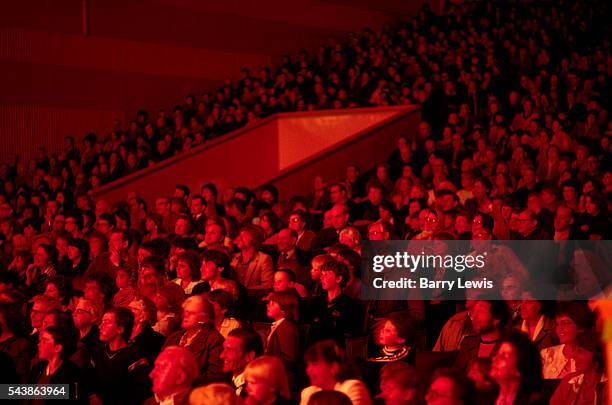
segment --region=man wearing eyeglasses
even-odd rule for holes
[[[101,309],[92,301],[86,298],[80,298],[72,315],[75,325],[79,331],[80,336],[77,348],[71,359],[75,364],[82,368],[90,363],[92,350],[100,344],[99,335],[99,330],[96,324],[100,315]]]

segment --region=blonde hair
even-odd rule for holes
[[[231,386],[225,383],[213,383],[202,387],[198,387],[192,391],[189,397],[189,405],[238,405],[239,402],[234,390]]]
[[[271,388],[273,388],[276,393],[286,399],[290,399],[290,393],[287,375],[284,364],[282,362],[278,357],[265,355],[257,358],[250,362],[246,367],[244,373],[245,375],[245,379],[252,378],[267,385]]]

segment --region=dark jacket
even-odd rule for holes
[[[71,357],[71,361],[75,363],[79,367],[83,368],[89,365],[91,361],[91,355],[95,347],[96,347],[100,344],[99,335],[99,331],[97,326],[93,325],[87,334],[82,338],[78,342],[76,351]]]
[[[459,352],[455,361],[454,367],[461,371],[466,371],[468,365],[470,361],[477,358],[480,344],[480,335],[476,335],[472,336],[465,336],[460,345]],[[501,338],[493,348],[491,352],[492,353],[499,349]]]
[[[69,384],[69,390],[70,400],[74,401],[78,403],[87,404],[89,395],[86,391],[83,390],[84,385],[82,383],[82,373],[79,367],[69,360],[64,360],[60,366],[50,377],[46,384]],[[43,377],[48,364],[49,363],[45,360],[38,362],[32,369],[28,381],[29,384],[37,384]],[[63,403],[66,401],[60,400],[47,400],[43,403],[48,404]]]
[[[224,381],[223,366],[223,362],[220,356],[224,339],[220,333],[210,324],[206,324],[201,326],[196,336],[189,342],[181,341],[186,331],[178,331],[169,336],[164,347],[176,345],[190,348],[198,361],[201,374],[193,385],[201,385],[213,382]]]
[[[297,325],[292,321],[285,319],[278,326],[269,336],[266,345],[265,353],[269,355],[274,355],[280,358],[285,364],[287,370],[291,370],[299,360],[300,356],[300,339]]]
[[[164,344],[164,336],[153,330],[150,325],[146,325],[136,337],[130,342],[139,352],[143,357],[147,358],[149,364],[154,364],[155,359],[159,354]]]

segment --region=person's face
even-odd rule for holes
[[[104,298],[101,290],[99,285],[95,282],[87,282],[84,289],[84,297],[91,300],[95,301],[99,301],[103,299]]]
[[[120,336],[122,332],[122,328],[117,325],[114,313],[105,313],[100,324],[100,340],[104,342],[109,342]]]
[[[223,343],[223,348],[220,357],[223,361],[223,372],[228,373],[238,373],[246,366],[247,362],[244,355],[242,347],[242,343],[239,338],[232,336],[228,336]]]
[[[438,225],[438,219],[437,215],[433,212],[428,211],[424,211],[423,218],[422,229],[425,231],[429,232],[433,232],[436,228]]]
[[[330,212],[331,221],[332,225],[335,229],[339,229],[345,226],[348,220],[348,214],[343,212],[342,208],[334,207]]]
[[[275,393],[274,388],[268,385],[264,381],[256,379],[252,376],[248,376],[246,379],[248,397],[252,398],[260,403],[264,401],[274,397]]]
[[[573,221],[572,220],[572,212],[570,209],[563,207],[559,207],[556,212],[554,220],[554,227],[556,231],[562,231],[568,229]]]
[[[50,333],[43,331],[40,334],[38,346],[39,357],[40,359],[50,361],[55,357],[57,353],[61,351],[61,346],[55,344],[53,337]]]
[[[192,215],[197,215],[203,212],[204,205],[202,204],[202,200],[198,198],[196,198],[192,200],[191,204],[190,211]]]
[[[386,321],[382,326],[379,333],[380,344],[386,346],[397,346],[401,345],[405,343],[405,339],[401,338],[398,334],[397,328],[390,321]]]
[[[527,320],[530,321],[539,319],[541,312],[541,305],[539,301],[533,299],[528,293],[523,293],[523,300],[520,305],[520,314],[523,320]]]
[[[48,296],[57,300],[60,300],[60,293],[56,285],[52,283],[48,283],[45,289],[45,290],[44,294]]]
[[[555,331],[558,337],[561,344],[570,344],[575,342],[578,334],[580,331],[578,327],[574,321],[566,315],[561,315],[556,317],[555,322]]]
[[[439,377],[433,381],[429,388],[425,398],[427,405],[457,405],[461,403],[458,399],[455,398],[455,388],[454,381],[447,377]]]
[[[130,277],[127,271],[116,271],[115,281],[117,288],[125,288],[130,286]]]
[[[497,382],[510,381],[521,377],[517,367],[518,355],[515,347],[511,344],[507,342],[501,343],[501,345],[497,353],[493,356],[490,374],[491,378]]]
[[[188,227],[188,222],[184,219],[180,219],[176,221],[175,226],[175,234],[179,236],[184,236],[188,234],[189,226]]]
[[[371,225],[368,230],[368,239],[371,240],[388,240],[389,236],[388,232],[385,231],[383,225],[379,223],[374,223],[376,224]]]
[[[204,316],[202,312],[202,308],[199,302],[192,299],[187,299],[183,304],[183,319],[181,324],[182,328],[187,330],[192,329],[198,327],[199,323],[203,321]]]
[[[517,300],[518,297],[520,297],[521,286],[519,280],[513,277],[508,277],[503,280],[501,290],[501,295],[504,300],[508,301]]]
[[[217,277],[218,271],[218,269],[215,263],[211,261],[202,261],[202,263],[200,269],[202,280],[211,280]]]
[[[341,280],[341,276],[336,276],[334,272],[332,271],[322,271],[320,277],[322,288],[327,291],[335,289],[339,284]]]
[[[154,367],[149,376],[152,382],[152,391],[159,396],[163,396],[164,394],[172,391],[178,382],[177,380],[179,368],[177,368],[175,363],[170,355],[164,352],[162,352],[155,361]]]
[[[183,261],[184,260],[179,260],[177,264],[176,270],[177,272],[177,277],[183,280],[189,280],[192,278],[191,274],[191,270],[187,262]]]
[[[96,223],[96,227],[98,231],[105,235],[108,235],[111,231],[112,229],[108,221],[99,219]]]
[[[49,261],[49,256],[46,251],[43,247],[39,247],[36,251],[35,255],[34,256],[34,264],[39,267],[43,267],[48,265]]]
[[[39,302],[35,302],[30,312],[31,327],[40,329],[42,325],[43,320],[47,313],[48,309],[45,304]]]
[[[283,230],[278,233],[278,236],[276,240],[276,244],[280,252],[287,252],[294,248],[296,240],[295,239],[288,230]]]
[[[82,329],[92,325],[96,322],[91,308],[85,305],[80,301],[79,302],[73,313],[73,318],[76,328]]]
[[[249,248],[253,246],[253,238],[251,234],[248,232],[245,231],[241,232],[236,240],[236,244],[239,250],[240,249],[241,250]]]
[[[124,242],[121,233],[112,233],[109,240],[109,246],[112,252],[113,251],[121,251],[124,247]]]
[[[69,217],[65,219],[65,227],[64,227],[66,231],[72,233],[78,230],[75,218]]]
[[[332,203],[339,203],[343,202],[345,197],[345,193],[341,188],[340,186],[336,185],[335,185],[330,188],[330,196]]]
[[[210,245],[215,244],[221,242],[222,238],[222,231],[221,227],[217,224],[212,224],[207,226],[206,225],[205,241],[207,245]]]
[[[298,233],[302,231],[305,225],[301,220],[300,216],[298,215],[291,215],[289,219],[289,223],[288,226],[289,228],[294,230]]]
[[[311,383],[311,385],[320,387],[327,386],[329,381],[335,381],[337,372],[335,365],[326,363],[325,361],[318,361],[314,362],[307,362],[306,371],[307,374]]]
[[[278,292],[285,291],[289,290],[291,281],[290,280],[288,274],[283,271],[279,271],[279,272],[274,273],[274,279],[273,288],[275,292]]]
[[[155,208],[156,212],[157,213],[161,215],[166,215],[169,213],[170,207],[170,202],[165,198],[161,198],[156,200],[155,204]]]
[[[476,332],[481,333],[486,333],[492,331],[495,327],[493,318],[490,311],[490,304],[485,301],[477,301],[474,305],[471,312],[471,318],[473,326]]]
[[[382,380],[380,384],[381,393],[380,396],[385,401],[385,405],[400,405],[410,403],[414,400],[415,390],[411,389],[405,389],[401,386],[393,382]]]
[[[274,320],[281,319],[279,318],[283,317],[282,311],[280,306],[277,302],[273,301],[269,301],[267,305],[266,312],[267,317]],[[276,284],[275,282],[275,286],[276,288]]]

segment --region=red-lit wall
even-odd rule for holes
[[[347,32],[359,30],[366,26],[377,27],[398,17],[413,15],[424,1],[380,0],[376,2],[335,0],[316,1],[304,0],[237,0],[219,1],[183,0],[26,0],[3,3],[0,16],[0,162],[16,153],[29,158],[37,145],[43,144],[53,151],[60,147],[64,134],[74,134],[79,138],[91,129],[103,134],[111,126],[113,118],[130,119],[140,107],[148,109],[167,108],[181,101],[188,92],[200,93],[216,88],[226,77],[235,78],[242,66],[256,67],[276,62],[283,53],[330,43],[330,39],[343,39]],[[83,3],[87,4],[87,18],[83,21]]]

